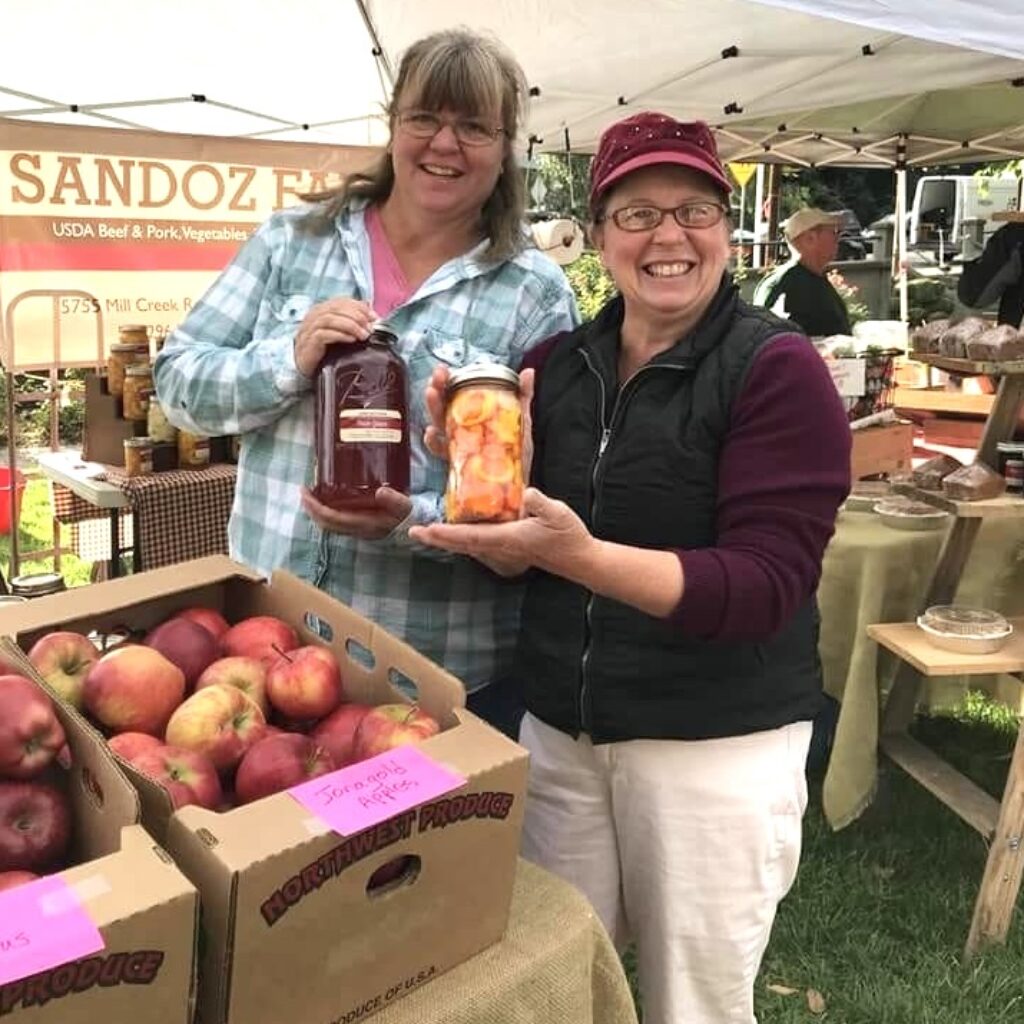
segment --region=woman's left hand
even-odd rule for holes
[[[410,528],[410,538],[424,544],[471,556],[506,575],[534,566],[570,579],[578,579],[579,572],[592,556],[598,543],[575,513],[563,502],[549,498],[535,488],[528,488],[524,494],[524,518],[513,522],[473,524],[435,524]]]
[[[411,498],[388,487],[380,487],[375,494],[377,508],[368,512],[341,512],[328,507],[317,501],[310,491],[304,488],[302,492],[302,504],[307,513],[322,530],[342,534],[364,540],[379,540],[388,536],[408,515],[412,507]]]

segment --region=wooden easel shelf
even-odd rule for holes
[[[961,359],[942,355],[916,352],[910,352],[909,357],[915,361],[952,373],[962,376],[991,375],[1006,376],[1024,374],[1024,360],[1014,360],[1002,361]]]
[[[961,518],[980,518],[1024,516],[1024,498],[1018,494],[1005,493],[995,498],[981,501],[958,501],[948,498],[941,493],[930,491],[904,484],[894,484],[892,490],[951,513]]]
[[[1007,643],[1000,651],[987,654],[965,654],[944,650],[931,644],[915,623],[894,623],[869,625],[866,630],[871,638],[909,663],[925,676],[978,675],[1024,672],[1024,619],[1011,619],[1015,631]]]

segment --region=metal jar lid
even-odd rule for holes
[[[1024,443],[1018,442],[1003,441],[997,443],[997,450],[1001,452],[1012,453],[1024,453]]]
[[[117,352],[120,353],[131,353],[144,352],[148,353],[149,349],[148,341],[137,341],[135,342],[120,342],[111,344],[110,349],[111,353]]]
[[[449,393],[468,384],[495,384],[505,387],[509,387],[519,391],[519,378],[517,373],[509,367],[495,363],[474,363],[456,370],[450,374],[447,389]]]
[[[124,448],[142,448],[151,446],[153,442],[149,436],[138,436],[136,437],[126,438],[124,441]]]
[[[39,573],[14,577],[10,582],[10,587],[12,594],[31,598],[43,596],[64,591],[66,588],[63,576],[56,573]]]
[[[125,372],[127,376],[149,376],[152,372],[152,367],[148,364],[131,364],[127,366]]]

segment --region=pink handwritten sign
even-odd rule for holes
[[[0,892],[0,986],[58,966],[103,949],[105,944],[97,927],[82,907],[71,887],[59,876],[49,876]]]
[[[341,835],[351,835],[457,788],[465,783],[465,778],[439,765],[414,747],[400,747],[356,764],[310,780],[290,789],[289,793],[312,813]]]

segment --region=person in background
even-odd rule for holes
[[[849,485],[850,431],[828,369],[809,341],[790,324],[743,302],[726,270],[729,257],[728,179],[707,126],[648,112],[619,121],[603,133],[591,170],[592,239],[619,291],[592,322],[530,350],[521,379],[532,400],[532,470],[523,519],[506,524],[417,526],[412,534],[445,550],[469,554],[507,575],[529,570],[516,670],[525,687],[527,708],[519,738],[531,754],[523,854],[583,889],[619,946],[634,937],[646,1024],[752,1024],[753,986],[775,913],[797,870],[806,797],[804,762],[821,693],[816,595],[823,553]],[[438,371],[426,396],[433,417],[427,443],[440,454],[444,371]]]
[[[228,540],[231,556],[266,573],[281,567],[313,583],[419,650],[465,682],[471,708],[505,728],[508,698],[498,681],[514,645],[521,592],[470,559],[446,555],[409,540],[409,526],[442,519],[446,465],[423,450],[424,410],[411,403],[411,495],[381,488],[373,513],[339,513],[317,502],[310,492],[314,474],[313,387],[318,364],[329,346],[361,341],[381,317],[397,335],[412,394],[421,394],[434,369],[487,360],[517,366],[534,343],[577,324],[575,301],[561,269],[526,243],[523,185],[513,149],[522,120],[526,86],[519,64],[500,44],[467,30],[438,32],[413,44],[401,60],[389,113],[390,142],[375,166],[308,204],[276,212],[260,227],[164,346],[155,363],[156,392],[171,421],[181,428],[207,435],[241,434],[241,452]]]
[[[964,264],[957,291],[960,301],[969,306],[981,309],[998,301],[998,323],[1020,328],[1024,319],[1024,223],[1012,222],[1004,225],[991,236],[979,258]]]
[[[810,206],[793,214],[784,224],[784,232],[794,257],[761,280],[754,291],[753,302],[789,319],[810,337],[851,334],[851,326],[844,302],[826,276],[827,267],[836,259],[840,228],[840,216]]]

